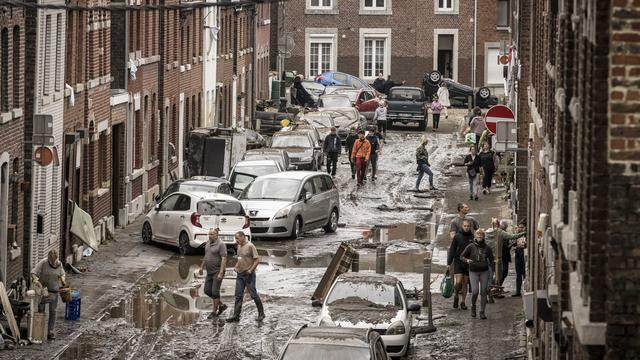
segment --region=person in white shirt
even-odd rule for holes
[[[437,94],[439,101],[443,106],[442,113],[444,113],[445,117],[445,119],[448,119],[448,109],[451,105],[450,101],[449,96],[448,86],[446,82],[443,81],[438,89]]]
[[[377,123],[377,128],[380,133],[386,134],[387,116],[387,110],[386,103],[385,101],[381,101],[379,102],[379,106],[375,111],[373,120]]]

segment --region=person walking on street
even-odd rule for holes
[[[32,281],[35,288],[47,289],[48,293],[49,312],[48,325],[48,340],[55,340],[55,329],[56,315],[60,288],[66,286],[65,277],[65,272],[62,264],[59,259],[57,250],[53,249],[48,252],[48,257],[38,262],[31,272]],[[38,311],[42,313],[45,307],[45,303],[38,304]]]
[[[477,155],[477,149],[473,144],[469,149],[469,154],[466,155],[464,159],[464,165],[467,166],[467,172],[469,183],[469,189],[470,193],[469,198],[471,200],[478,200],[478,191],[479,185],[478,181],[480,172],[480,163],[479,159]]]
[[[330,132],[325,138],[323,142],[323,150],[326,155],[327,163],[327,173],[332,176],[336,176],[338,157],[341,152],[342,148],[341,144],[341,140],[337,134],[337,130],[336,127],[331,127]]]
[[[357,185],[361,187],[364,183],[366,164],[369,160],[371,152],[371,146],[368,140],[365,139],[365,134],[363,130],[359,130],[358,135],[358,139],[355,141],[351,155],[351,158],[355,164],[356,167]]]
[[[463,221],[467,220],[471,221],[472,230],[475,231],[479,228],[479,223],[472,217],[467,215],[470,211],[470,205],[462,203],[457,203],[457,214],[452,221],[450,225],[450,237],[452,241],[455,235],[462,229]]]
[[[376,91],[380,93],[384,93],[385,85],[386,82],[384,77],[383,73],[379,73],[377,78],[374,81],[372,85],[372,86]]]
[[[475,141],[476,147],[480,147],[480,140],[483,134],[487,129],[485,121],[482,115],[482,110],[476,106],[473,111],[473,116],[469,123],[469,127],[466,129],[465,133],[471,133],[475,134]]]
[[[431,166],[428,159],[428,152],[426,147],[428,143],[428,139],[426,135],[422,135],[421,142],[416,151],[416,158],[418,175],[415,186],[415,191],[419,192],[419,186],[425,173],[429,176],[429,182],[430,190],[437,190],[433,183],[433,173],[430,168]]]
[[[374,114],[373,120],[377,125],[378,132],[386,134],[387,118],[387,109],[386,102],[382,100],[382,101],[379,102],[379,106],[376,110]]]
[[[440,113],[443,111],[444,107],[440,102],[437,95],[433,95],[433,100],[430,107],[431,107],[432,114],[433,120],[433,131],[435,131],[438,129],[440,118]]]
[[[371,168],[371,180],[374,181],[376,180],[377,168],[377,161],[379,153],[380,147],[380,141],[378,136],[377,136],[375,127],[372,127],[367,134],[366,139],[371,146],[371,151],[368,164],[367,165],[367,171],[365,171],[365,176],[364,178],[366,182],[368,170],[369,164]]]
[[[256,276],[255,271],[259,263],[259,257],[256,248],[252,243],[248,242],[246,236],[241,230],[235,233],[235,239],[238,247],[237,251],[238,257],[236,265],[234,269],[237,274],[236,279],[234,312],[232,316],[226,319],[227,322],[239,322],[245,289],[248,289],[251,297],[254,301],[259,315],[254,319],[261,322],[265,317],[263,305],[256,289]]]
[[[467,285],[469,281],[469,269],[467,264],[462,260],[460,256],[468,245],[472,244],[473,240],[472,221],[466,218],[462,223],[461,227],[454,237],[449,249],[447,259],[447,270],[450,271],[453,265],[454,283],[454,291],[453,308],[458,308],[459,303],[462,310],[467,310],[466,303]]]
[[[445,110],[451,106],[449,92],[447,83],[443,81],[438,89],[437,94],[438,98],[440,102],[445,108]]]
[[[489,194],[492,183],[493,177],[495,173],[498,169],[499,162],[497,154],[492,150],[488,142],[485,142],[483,145],[482,150],[478,156],[480,164],[482,168],[483,174],[483,194]]]
[[[222,302],[220,296],[220,289],[226,269],[227,255],[227,249],[225,244],[219,240],[219,229],[210,228],[208,235],[209,239],[205,245],[205,254],[199,272],[202,276],[205,268],[207,273],[204,284],[204,293],[213,299],[213,310],[207,319],[212,319],[216,318],[227,309],[227,305]]]
[[[526,237],[527,236],[523,235],[517,239],[514,245],[515,249],[515,260],[516,282],[516,292],[511,297],[517,297],[521,296],[522,286],[525,275],[526,268],[525,265],[525,253],[524,253],[527,243]],[[522,234],[526,234],[525,224],[519,224],[517,230],[518,233]]]
[[[487,300],[487,291],[489,280],[489,267],[493,265],[494,259],[493,253],[490,247],[485,244],[484,230],[480,229],[475,232],[474,242],[465,248],[461,255],[461,259],[469,265],[469,275],[472,291],[472,301],[471,316],[476,318],[476,305],[479,294],[481,299],[480,306],[480,312],[479,316],[482,320],[487,319],[485,312]]]
[[[355,128],[351,127],[349,134],[346,139],[345,145],[348,153],[348,158],[350,163],[351,175],[352,179],[355,179],[355,161],[353,161],[352,156],[352,152],[355,142],[358,138],[358,135],[356,133]]]

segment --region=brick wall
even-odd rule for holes
[[[23,202],[23,194],[20,187],[20,182],[24,175],[23,139],[25,118],[21,112],[25,111],[24,95],[25,91],[24,86],[25,16],[23,9],[10,7],[0,19],[0,24],[2,55],[0,59],[0,123],[0,157],[7,155],[4,159],[6,163],[0,165],[5,167],[7,179],[14,176],[15,181],[9,181],[6,186],[6,195],[7,203],[0,206],[7,206],[7,255],[12,248],[12,242],[16,241],[20,249],[23,245],[23,229],[24,225]],[[7,284],[20,277],[23,272],[22,255],[12,260],[9,255],[7,259],[6,278]],[[10,234],[14,234],[12,238],[8,238]]]
[[[638,17],[640,5],[637,1],[618,0],[612,2],[610,27],[607,35],[611,43],[610,66],[608,73],[610,82],[608,109],[608,156],[610,181],[607,187],[611,196],[609,212],[609,227],[611,231],[607,238],[606,251],[610,257],[605,266],[606,272],[606,287],[612,290],[607,292],[606,303],[607,336],[606,359],[631,359],[640,357],[640,310],[636,300],[640,291],[640,257],[637,249],[640,249],[640,240],[633,230],[640,226],[640,212],[637,205],[640,201],[640,132],[637,126],[640,122],[640,87],[637,78],[640,74],[640,57],[637,52],[640,41]]]

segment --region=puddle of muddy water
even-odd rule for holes
[[[69,345],[65,351],[58,358],[58,360],[67,360],[84,359],[88,357],[88,355],[92,353],[94,349],[94,343],[88,338],[79,337]]]

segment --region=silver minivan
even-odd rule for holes
[[[294,172],[282,172],[258,177],[244,190],[239,199],[249,215],[251,231],[254,237],[287,237],[295,239],[305,231],[322,228],[328,233],[332,233],[337,230],[340,208],[338,190],[330,176],[322,173],[307,171],[298,171]]]

